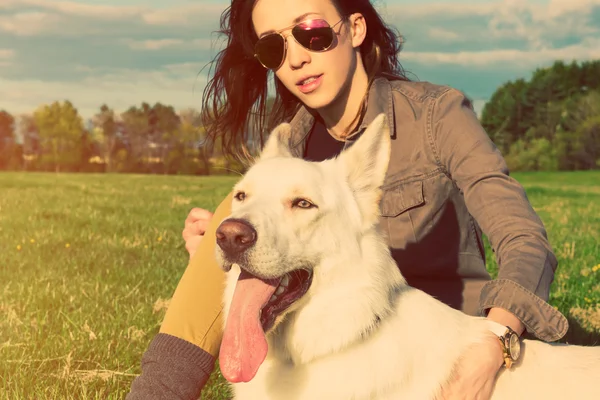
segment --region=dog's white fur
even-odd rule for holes
[[[386,399],[428,400],[436,398],[465,350],[491,335],[485,319],[468,316],[407,285],[378,229],[380,189],[385,177],[390,154],[389,129],[384,116],[379,115],[357,142],[337,158],[319,163],[311,163],[292,157],[288,147],[290,126],[282,123],[271,135],[258,161],[234,188],[247,194],[243,201],[234,200],[231,217],[245,219],[255,227],[258,239],[242,267],[254,274],[265,278],[279,276],[298,268],[313,270],[313,283],[305,296],[291,306],[267,334],[269,348],[267,357],[252,382],[233,384],[236,399],[286,400],[315,399],[341,400]],[[569,346],[525,340],[522,346],[522,360],[509,371],[502,369],[497,378],[493,399],[600,399],[600,347]],[[226,316],[241,266],[234,264],[228,275],[224,300]],[[302,209],[292,207],[292,200],[299,196],[316,204],[318,208]]]

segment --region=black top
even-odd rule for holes
[[[305,150],[303,158],[309,161],[323,161],[337,156],[343,149],[345,143],[335,139],[330,135],[322,122],[317,119],[307,139]]]

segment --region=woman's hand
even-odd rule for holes
[[[207,210],[199,208],[193,208],[186,218],[184,228],[182,232],[182,236],[186,243],[186,247],[191,259],[198,247],[205,233],[209,223],[213,216],[213,213]]]
[[[489,400],[491,396],[497,374],[502,366],[503,362],[502,349],[499,338],[490,331],[490,335],[482,343],[474,345],[465,352],[455,367],[454,373],[451,379],[442,390],[438,400]]]

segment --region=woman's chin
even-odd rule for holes
[[[313,93],[309,95],[300,94],[299,98],[305,106],[311,109],[318,111],[322,111],[328,109],[334,101],[335,97],[329,93]]]

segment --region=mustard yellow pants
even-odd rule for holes
[[[197,345],[213,356],[217,358],[222,338],[222,295],[224,288],[225,274],[216,263],[215,252],[216,241],[215,232],[221,221],[227,217],[231,211],[232,194],[230,193],[217,208],[204,236],[197,250],[186,269],[177,287],[160,328],[160,332],[180,338]]]

